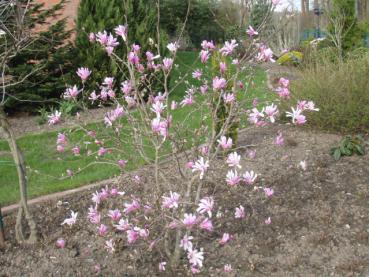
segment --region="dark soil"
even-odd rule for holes
[[[276,193],[268,200],[263,193],[254,191],[251,187],[229,188],[224,182],[226,168],[219,165],[206,189],[214,194],[217,209],[223,213],[223,218],[230,217],[227,222],[216,228],[212,234],[204,238],[202,245],[205,253],[204,269],[200,276],[223,276],[222,268],[226,264],[232,264],[233,270],[230,276],[369,276],[369,156],[359,157],[346,157],[337,162],[328,154],[331,147],[336,145],[340,138],[334,135],[311,132],[285,126],[277,126],[262,128],[250,128],[240,133],[240,146],[251,145],[256,151],[256,157],[252,159],[247,156],[247,150],[243,151],[243,170],[253,170],[259,174],[258,186],[272,187]],[[6,216],[5,221],[8,241],[6,249],[0,252],[0,276],[90,276],[94,274],[94,266],[100,264],[102,276],[155,276],[159,274],[157,268],[159,258],[153,254],[138,252],[132,247],[121,246],[118,241],[118,251],[112,255],[107,253],[101,246],[100,238],[96,236],[96,230],[87,227],[86,210],[90,203],[92,190],[61,198],[63,205],[57,205],[57,201],[31,206],[41,233],[40,243],[34,246],[20,246],[15,243],[13,229],[15,221],[14,214]],[[128,192],[137,195],[143,194],[153,183],[152,170],[148,167],[123,176],[118,185],[125,191],[129,184],[133,184],[132,177],[137,174],[142,177],[144,185],[136,185],[136,189]],[[69,209],[80,212],[76,225],[71,228],[61,228],[60,224],[69,213]],[[234,208],[240,204],[244,206],[248,215],[243,221],[233,219]],[[283,130],[286,141],[284,146],[272,145],[277,130]],[[219,238],[224,231],[236,237],[226,246],[219,246]],[[55,242],[58,237],[66,238],[67,244],[66,249],[56,249]],[[167,276],[185,276],[188,271],[183,270],[175,273],[167,272]],[[298,165],[301,160],[307,161],[307,170],[303,171]],[[272,221],[271,225],[265,225],[264,220],[270,216]]]

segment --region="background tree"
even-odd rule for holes
[[[108,57],[106,51],[94,43],[91,42],[87,39],[90,33],[95,33],[106,30],[108,32],[114,33],[114,28],[118,26],[127,24],[129,26],[128,35],[128,39],[141,46],[141,52],[144,53],[149,50],[157,49],[156,45],[150,44],[150,39],[157,41],[156,29],[157,15],[156,0],[103,0],[99,1],[91,0],[82,0],[79,5],[76,23],[76,30],[77,34],[75,46],[76,58],[76,65],[87,67],[92,70],[91,82],[91,86],[101,83],[106,76],[115,76],[117,86],[123,78],[122,74],[119,70],[119,65],[113,60]],[[161,33],[159,48],[163,51],[167,41],[165,33]],[[116,54],[123,57],[127,55],[127,48],[120,47]],[[161,91],[161,78],[156,77],[154,86],[157,86],[157,90]]]
[[[35,26],[45,23],[47,19],[56,14],[56,13],[66,1],[62,1],[50,9],[43,9],[37,4],[32,1],[13,0],[10,4],[8,0],[0,0],[0,27],[1,31],[0,42],[0,68],[1,72],[0,93],[0,134],[8,143],[17,170],[20,190],[20,198],[19,209],[16,222],[15,231],[17,241],[21,243],[35,243],[37,240],[37,228],[27,204],[27,172],[25,163],[22,152],[17,143],[12,127],[7,119],[7,115],[5,111],[5,107],[10,100],[14,99],[20,102],[31,101],[27,99],[20,98],[18,92],[15,88],[19,86],[35,75],[39,74],[48,67],[48,58],[41,59],[35,63],[33,67],[28,67],[26,71],[13,71],[10,66],[14,60],[36,46],[46,42],[52,43],[53,36],[45,36],[45,32],[37,33],[33,32]],[[29,228],[29,234],[27,238],[24,228],[24,218]],[[19,66],[15,62],[14,66]]]
[[[72,31],[66,31],[66,23],[65,19],[56,19],[64,7],[66,0],[63,0],[49,9],[44,9],[44,5],[31,0],[28,9],[25,14],[27,26],[26,32],[37,39],[33,40],[24,48],[9,59],[7,66],[6,74],[10,76],[15,76],[21,79],[26,76],[23,81],[16,84],[8,89],[8,93],[13,97],[7,99],[5,105],[6,112],[23,111],[34,111],[40,106],[55,103],[59,98],[65,86],[63,75],[71,70],[71,57],[69,56],[71,45],[66,42]],[[25,4],[28,1],[19,1]],[[29,75],[32,71],[34,74]],[[38,69],[35,73],[36,67]],[[20,98],[22,102],[18,101]]]

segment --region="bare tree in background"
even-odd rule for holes
[[[22,152],[17,143],[12,127],[7,119],[4,109],[5,102],[12,96],[7,93],[8,88],[26,80],[32,73],[29,74],[19,79],[15,76],[6,76],[8,62],[18,53],[29,46],[35,38],[32,38],[27,27],[27,18],[26,14],[30,7],[32,1],[6,0],[0,0],[0,50],[1,48],[0,59],[1,80],[0,89],[0,135],[7,140],[17,171],[19,181],[20,197],[19,209],[16,222],[15,230],[16,238],[19,243],[35,243],[37,240],[37,231],[36,224],[29,210],[27,203],[27,176],[26,167]],[[25,219],[29,228],[29,234],[27,238],[25,235],[24,224],[21,223]]]

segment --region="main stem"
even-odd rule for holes
[[[4,248],[5,246],[5,236],[4,225],[1,209],[1,203],[0,205],[0,249]]]
[[[4,111],[3,106],[0,106],[0,127],[2,128],[4,136],[8,143],[11,151],[18,175],[20,195],[19,211],[18,212],[15,229],[16,238],[19,243],[27,243],[34,244],[37,240],[37,232],[36,225],[30,212],[29,211],[27,203],[27,186],[26,169],[25,164],[22,153],[19,147],[18,147],[14,133],[7,119],[6,115]],[[23,214],[30,229],[30,234],[27,240],[25,238],[22,226],[22,222]]]

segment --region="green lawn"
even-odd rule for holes
[[[90,156],[84,155],[80,157],[75,157],[68,153],[60,154],[55,151],[57,132],[51,132],[35,135],[26,135],[18,140],[19,146],[23,151],[26,163],[29,168],[29,182],[28,193],[31,198],[41,195],[73,188],[93,182],[109,178],[120,173],[119,169],[110,165],[102,164],[95,164],[78,174],[70,178],[61,179],[60,177],[69,169],[75,170],[86,166],[95,160],[95,155]],[[1,152],[8,151],[8,146],[4,141],[0,141],[0,200],[3,205],[16,202],[19,197],[17,178],[15,167],[10,156],[1,154]],[[255,97],[264,100],[272,99],[272,94],[266,89],[266,78],[265,73],[261,70],[257,69],[255,73],[254,80],[255,86],[248,95],[251,101]],[[197,53],[189,52],[179,52],[177,62],[180,66],[173,73],[171,80],[173,86],[176,78],[185,74],[190,66],[195,63],[197,57]],[[179,101],[185,93],[186,85],[181,84],[176,87],[174,94],[170,97],[175,100]],[[69,140],[74,142],[83,141],[84,135],[83,131],[75,130],[68,134]],[[178,118],[182,118],[187,115],[190,109],[186,108],[176,109],[173,115],[174,121]],[[126,170],[132,170],[144,164],[143,160],[136,163],[128,163]],[[89,124],[86,128],[90,130],[94,130],[98,129],[105,130],[103,124]],[[128,145],[126,150],[129,154],[123,158],[130,160],[130,156],[134,155],[134,149]],[[191,124],[195,125],[199,124],[200,120],[195,114]],[[188,79],[190,83],[194,82],[190,73]],[[195,67],[201,67],[201,64],[197,62]],[[39,174],[34,170],[39,170]],[[65,132],[70,131],[66,129]]]

